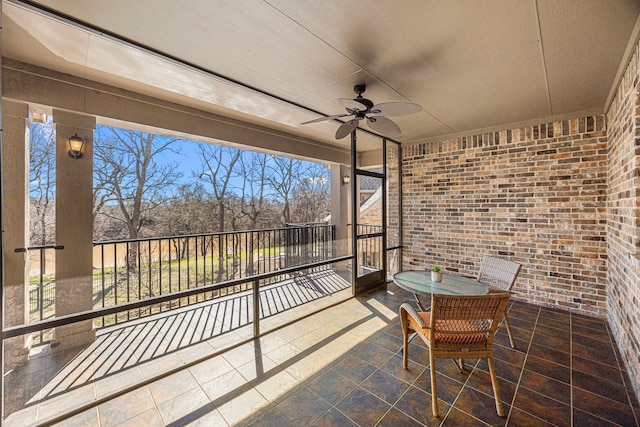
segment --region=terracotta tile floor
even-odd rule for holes
[[[259,426],[418,426],[428,425],[599,426],[608,425],[639,426],[640,406],[631,389],[605,321],[548,309],[520,302],[512,302],[510,317],[518,349],[511,349],[505,330],[501,330],[496,337],[495,359],[506,416],[497,417],[486,361],[467,361],[467,373],[460,373],[452,362],[439,359],[436,364],[441,417],[436,419],[431,416],[428,353],[418,340],[411,342],[409,370],[402,369],[401,334],[397,313],[400,303],[413,300],[410,294],[390,284],[388,288],[345,302],[246,344],[227,351],[69,418],[62,425],[103,426],[129,425],[134,426],[191,425],[214,426],[242,425]],[[124,384],[199,357],[216,346],[196,345],[139,367],[122,371],[122,378],[112,374],[114,384]],[[48,405],[51,412],[67,410],[70,404],[62,400],[53,400]],[[28,425],[35,420],[14,416],[5,425]],[[92,392],[99,398],[100,389],[96,383]],[[39,411],[47,411],[47,407],[41,404]],[[79,387],[75,399],[84,391]]]

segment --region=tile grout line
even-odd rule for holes
[[[360,387],[363,382],[377,371],[381,369],[373,365],[376,369],[359,382],[357,383],[354,382],[355,386],[353,390],[352,390],[333,404],[332,404],[325,400],[322,396],[317,396],[324,400],[329,405],[329,409],[323,413],[320,417],[312,421],[311,426],[327,414],[334,409],[356,425],[360,425],[356,421],[351,418],[336,406],[341,402],[351,393],[359,387]],[[333,369],[332,367],[328,367],[324,372],[318,372],[318,376],[325,375],[328,371]],[[382,416],[378,422],[383,419],[386,414],[394,407],[395,403],[392,405],[390,405],[390,409]],[[278,409],[277,405],[273,405],[275,410],[279,412],[280,414],[284,416]],[[387,361],[392,359],[397,352],[396,350],[389,358]],[[348,357],[347,355],[343,355],[340,359],[342,361]],[[384,402],[388,403],[372,393],[371,394],[375,397]],[[334,371],[337,375],[344,376],[336,371]],[[369,391],[363,388],[363,389],[369,393]],[[367,364],[369,362],[363,361]],[[314,391],[309,389],[312,393]],[[288,421],[287,417],[284,417]],[[340,362],[335,361],[339,364]],[[349,380],[346,376],[347,380]],[[296,393],[292,393],[292,395]]]
[[[424,371],[413,379],[413,381],[409,382],[404,381],[400,378],[396,377],[393,375],[383,370],[381,371],[397,378],[400,381],[406,382],[409,386],[395,401],[393,404],[390,404],[390,407],[375,424],[377,426],[393,408],[410,418],[421,424],[420,422],[408,414],[396,408],[395,406],[410,389],[413,385],[417,379]],[[394,358],[396,354],[399,354],[401,358],[404,350],[402,346],[400,349],[393,353],[393,355],[389,357],[386,362],[381,365],[382,366],[387,363]],[[358,387],[368,378],[373,375],[377,371],[382,369],[380,367],[376,367],[376,369],[368,376],[360,382],[357,386]],[[348,418],[351,420],[351,418],[347,417]]]
[[[458,397],[461,393],[470,375],[469,376],[461,388],[458,394],[451,404],[449,408],[438,424],[438,426],[442,425],[448,417],[454,406],[454,404]],[[420,376],[426,372],[427,368],[432,369],[433,368],[429,362],[429,365],[417,376],[413,380],[410,384],[409,382],[410,387],[415,387],[414,384]],[[409,388],[408,387],[396,401],[392,407],[395,407],[395,404],[399,402],[402,397],[408,392]],[[402,411],[397,410],[401,412],[406,415],[410,418],[416,420],[418,423],[423,424],[418,420]],[[402,348],[397,352],[400,353],[401,358],[402,356]],[[431,402],[427,410],[431,409]],[[414,303],[416,301],[411,300],[410,303]],[[416,387],[420,390],[422,390],[418,387]],[[430,391],[433,393],[433,390]]]
[[[520,374],[516,383],[516,387],[514,393],[511,403],[510,408],[505,421],[505,426],[511,417],[514,408],[515,402],[521,383],[525,368],[531,348],[538,324],[540,316],[541,310],[542,309],[538,308],[538,312],[536,316],[536,320],[534,323],[530,339],[528,344]]]
[[[477,369],[481,359],[476,359],[476,362],[473,368],[470,372],[452,403],[449,409],[443,418],[440,424],[441,425],[443,424],[453,409],[455,404],[467,386],[473,373]],[[455,408],[467,415],[487,425],[487,423],[473,415],[461,410],[460,408]],[[506,424],[506,418],[505,420],[505,426]],[[473,387],[468,386],[472,389]],[[494,398],[495,400],[495,395]]]
[[[627,376],[623,375],[621,364],[621,360],[622,355],[618,353],[617,349],[618,348],[614,345],[615,341],[608,322],[605,317],[604,321],[610,343],[613,348],[615,358],[616,358],[617,367],[627,396],[627,400],[629,404],[632,414],[636,422],[636,426],[640,426],[640,420],[638,417],[638,412],[634,408],[632,399],[632,395],[629,391],[633,392],[633,389],[629,390],[629,385],[627,384],[627,380],[630,375],[625,366],[625,372],[627,372]]]
[[[381,371],[394,377],[400,381],[407,383],[409,385],[395,401],[392,405],[391,403],[389,408],[376,423],[375,426],[379,424],[392,409],[395,409],[411,419],[414,420],[420,424],[422,424],[421,422],[410,415],[402,411],[395,406],[414,385],[417,380],[426,370],[426,368],[410,382],[402,380],[402,379],[391,374],[383,370]],[[393,352],[393,355],[388,358],[386,362],[381,365],[383,365],[393,359],[397,355],[403,357],[404,348],[400,346],[400,349]],[[356,387],[360,387],[361,384],[368,378],[373,375],[376,371],[381,370],[381,367],[376,367],[376,369],[368,376],[359,383]],[[351,420],[351,418],[347,417],[348,419],[352,421],[356,424],[354,420]],[[382,399],[385,403],[389,403]],[[340,400],[341,402],[344,398]],[[406,302],[406,298],[404,301]],[[338,411],[340,410],[336,408]]]
[[[319,419],[327,413],[334,409],[351,421],[356,425],[360,425],[346,414],[340,410],[337,406],[340,403],[350,394],[359,387],[361,387],[361,385],[366,379],[370,377],[381,368],[375,367],[376,369],[359,382],[357,383],[354,382],[355,388],[348,393],[331,406],[329,410],[324,413]],[[376,425],[385,417],[394,406],[398,399],[394,404],[390,405],[390,407],[376,423]],[[390,356],[387,362],[393,358],[397,352],[397,351]],[[388,403],[372,393],[371,394],[383,402]],[[369,393],[370,393],[367,389],[362,389]],[[406,391],[400,396],[402,396],[407,392]],[[342,375],[338,371],[338,375]],[[318,421],[315,419],[314,423]],[[359,357],[358,355],[354,357]],[[346,358],[346,356],[342,359]]]
[[[569,310],[569,354],[570,358],[569,362],[570,374],[570,425],[573,426],[574,424],[574,370],[573,366],[574,362],[573,339],[573,314],[571,310]]]

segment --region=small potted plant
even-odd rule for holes
[[[440,266],[436,265],[434,265],[431,272],[431,280],[434,282],[441,282],[442,280],[442,274]]]

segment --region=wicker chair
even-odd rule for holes
[[[521,264],[504,259],[490,256],[484,256],[477,278],[478,281],[487,285],[491,292],[511,291],[521,268]],[[504,321],[508,334],[511,347],[516,348],[511,329],[508,316],[508,309],[504,313]]]
[[[493,340],[497,327],[506,308],[510,295],[509,291],[475,296],[447,295],[432,294],[431,312],[418,312],[408,303],[401,304],[400,311],[403,334],[403,367],[407,370],[408,356],[408,345],[412,331],[426,343],[429,349],[432,401],[432,412],[435,417],[439,417],[437,397],[435,358],[459,359],[459,369],[464,369],[464,358],[487,358],[496,404],[496,409],[499,416],[504,416],[503,406],[500,400],[498,384],[493,361]]]

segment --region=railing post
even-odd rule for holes
[[[259,284],[259,280],[254,280],[253,283],[253,322],[254,338],[259,337],[260,333],[260,305]]]
[[[38,287],[38,294],[39,316],[39,320],[43,320],[44,316],[44,280],[44,272],[46,267],[45,250],[43,247],[40,251],[40,269]],[[44,338],[44,331],[40,331],[39,338],[39,343],[42,343]]]
[[[94,242],[94,246],[101,248],[102,306],[117,305],[123,301],[130,302],[137,301],[142,296],[141,287],[146,275],[145,287],[153,290],[152,295],[162,295],[175,292],[177,287],[178,292],[205,285],[204,281],[214,283],[223,281],[215,279],[223,275],[225,270],[215,269],[221,262],[229,273],[227,280],[252,274],[276,273],[261,280],[257,287],[279,281],[286,280],[287,275],[300,274],[296,271],[284,274],[277,271],[287,267],[293,267],[311,262],[326,260],[334,251],[336,229],[333,225],[309,223],[302,225],[290,224],[286,227],[273,229],[191,235],[178,235],[165,238],[148,238]],[[221,287],[210,291],[212,298],[247,291],[255,279],[250,279],[228,287]],[[189,296],[163,301],[159,311],[172,310],[175,303],[180,307],[187,303],[200,302],[198,295],[189,294]],[[136,307],[112,316],[114,324],[150,314],[150,309],[143,312]],[[111,287],[105,269],[105,247],[108,243],[113,246],[113,266]],[[126,268],[121,288],[117,285],[118,271]],[[123,261],[119,261],[118,252],[123,246],[126,253]],[[260,318],[261,310],[258,291],[256,319]],[[154,266],[157,261],[158,278],[153,278]],[[38,298],[46,298],[46,286]],[[257,264],[254,268],[252,254],[258,257]],[[312,267],[310,271],[328,268],[324,266]],[[147,254],[134,248],[147,248]],[[206,262],[207,252],[211,252],[210,261]],[[102,326],[107,326],[108,319],[103,319]],[[157,250],[157,258],[152,254]],[[234,262],[238,264],[233,271]]]

